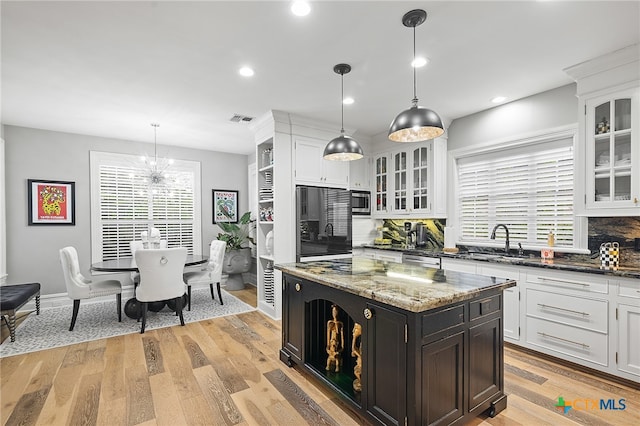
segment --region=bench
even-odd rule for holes
[[[40,315],[40,283],[28,283],[24,284],[0,286],[0,313],[7,324],[9,329],[11,342],[15,341],[16,316],[16,311],[28,302],[35,297],[36,303],[36,314]],[[5,318],[6,315],[9,319]]]

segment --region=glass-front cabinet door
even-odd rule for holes
[[[407,151],[400,151],[392,154],[393,179],[392,208],[394,212],[402,212],[407,211],[408,189]]]
[[[640,208],[640,151],[638,135],[638,122],[640,115],[638,108],[638,88],[629,91],[619,92],[612,95],[597,98],[587,101],[586,117],[587,173],[586,209],[627,208]]]
[[[430,211],[430,205],[431,203],[429,191],[429,146],[424,146],[412,150],[412,209],[414,212],[421,211],[425,212]]]
[[[375,204],[373,207],[373,213],[385,213],[389,210],[387,208],[388,196],[388,181],[389,177],[388,172],[388,155],[385,153],[375,155]]]

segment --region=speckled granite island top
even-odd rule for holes
[[[275,268],[285,273],[393,306],[412,312],[420,312],[476,297],[481,292],[486,290],[505,289],[516,285],[516,281],[423,267],[413,265],[379,261],[365,258],[354,257],[350,259],[283,264],[276,264]]]

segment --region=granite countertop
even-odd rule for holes
[[[530,254],[526,257],[510,256],[502,256],[499,250],[494,253],[496,256],[487,256],[483,257],[482,254],[475,254],[468,252],[450,253],[446,253],[439,249],[410,249],[400,246],[366,244],[359,247],[401,252],[414,255],[423,256],[469,260],[501,264],[543,268],[568,271],[625,277],[625,278],[640,279],[640,263],[636,266],[621,266],[616,270],[608,270],[600,269],[600,263],[599,259],[592,259],[587,255],[581,255],[567,254],[561,255],[557,252],[555,258],[550,260],[542,259],[541,257]]]
[[[516,281],[492,277],[485,277],[477,275],[397,263],[380,261],[358,257],[348,259],[302,263],[276,264],[275,268],[285,273],[393,306],[412,312],[420,312],[476,297],[481,292],[487,290],[502,290],[516,285]]]

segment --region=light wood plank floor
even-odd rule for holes
[[[281,339],[280,324],[256,311],[187,325],[99,340],[0,360],[0,419],[4,425],[296,425],[306,424],[353,425],[364,424],[330,394],[315,385],[315,380],[285,366],[278,358]],[[576,425],[640,425],[640,390],[595,377],[509,347],[505,351],[505,384],[509,407],[494,418],[480,417],[472,425]],[[566,400],[625,399],[626,410],[570,410],[565,415],[555,407],[559,395]],[[256,302],[255,287],[233,292],[237,297],[254,306]]]

